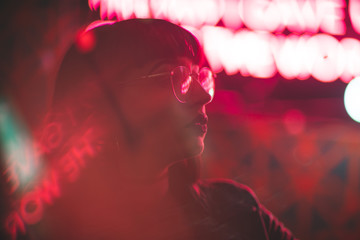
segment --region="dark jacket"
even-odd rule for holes
[[[194,185],[195,192],[195,196],[203,211],[200,218],[196,209],[187,209],[193,212],[189,214],[197,239],[235,240],[291,240],[295,239],[289,230],[284,227],[282,223],[277,220],[273,215],[260,204],[251,189],[245,186],[230,180],[203,180]]]

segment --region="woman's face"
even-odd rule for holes
[[[197,81],[194,80],[188,91],[189,97],[186,103],[182,103],[178,101],[173,92],[172,85],[170,78],[170,73],[176,66],[187,66],[193,73],[199,73],[199,66],[187,59],[180,58],[173,61],[155,61],[133,71],[128,77],[129,83],[120,84],[116,91],[116,100],[123,119],[119,124],[126,128],[126,131],[134,137],[133,147],[136,152],[144,151],[159,157],[158,162],[150,165],[165,168],[176,161],[181,160],[201,154],[204,148],[204,139],[207,129],[207,118],[205,108],[206,104],[210,101],[211,97],[201,86]],[[166,72],[169,74],[159,74],[159,76],[152,76],[161,73]],[[153,75],[145,79],[143,76]]]

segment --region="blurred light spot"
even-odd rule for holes
[[[13,111],[10,106],[10,105],[0,100],[0,146],[3,150],[3,158],[5,161],[5,167],[4,172],[0,173],[5,176],[7,182],[10,186],[10,193],[13,193],[18,190],[23,188],[38,176],[42,161],[40,161],[38,154],[34,148],[34,142],[23,123]]]
[[[167,12],[167,3],[169,3],[165,0],[154,0],[150,1],[150,6],[152,14],[153,17],[155,18],[168,19],[166,18]]]
[[[91,51],[95,46],[96,40],[94,33],[91,31],[83,31],[79,33],[78,34],[76,37],[76,41],[75,41],[77,49],[81,52],[84,53]]]
[[[212,99],[214,96],[214,92],[215,94],[214,88],[211,88],[209,91],[209,93]]]
[[[360,0],[351,0],[349,3],[349,13],[352,25],[355,31],[359,34],[360,34]]]
[[[221,47],[226,41],[226,36],[230,33],[228,33],[230,30],[224,28],[218,27],[213,27],[207,26],[202,28],[204,43],[204,50],[206,53],[207,58],[211,67],[214,72],[219,72],[223,69],[223,65],[220,60],[220,51]]]
[[[283,21],[281,14],[279,14],[279,10],[278,6],[274,4],[270,4],[264,13],[265,16],[262,18],[260,19],[266,19],[266,21],[264,21],[264,26],[267,31],[271,32],[275,31],[282,26],[282,19]]]
[[[346,4],[344,0],[335,0],[327,1],[321,0],[323,1],[316,1],[316,6],[318,14],[321,18],[321,23],[320,27],[322,31],[331,34],[337,35],[341,35],[345,34],[346,28],[344,21],[345,16],[344,11]]]
[[[134,12],[136,17],[139,18],[149,18],[150,16],[149,6],[146,4],[150,1],[146,0],[138,0],[134,2]]]
[[[304,131],[306,123],[306,118],[302,111],[301,111],[297,109],[292,109],[288,111],[287,111],[284,116],[283,121],[284,124],[286,129],[289,133],[294,135],[302,133]]]
[[[88,0],[88,4],[90,9],[93,10],[95,10],[99,8],[101,0]]]
[[[272,49],[274,58],[279,72],[283,77],[287,79],[291,79],[298,78],[303,80],[309,77],[311,75],[307,69],[306,64],[308,56],[308,50],[306,44],[310,36],[306,35],[300,36],[293,34],[286,37],[282,35],[278,36],[278,38],[273,40],[271,44]]]
[[[310,71],[313,77],[322,82],[330,82],[334,81],[339,78],[344,68],[344,58],[343,49],[339,42],[333,37],[329,35],[323,34],[319,34],[310,38],[307,43],[308,45],[309,57],[307,63]]]
[[[223,22],[225,27],[233,29],[237,29],[241,27],[242,27],[241,11],[242,11],[240,2],[236,0],[227,0],[226,3],[222,19]]]
[[[271,49],[270,42],[273,37],[272,34],[259,32],[258,34],[253,33],[248,35],[247,44],[248,48],[252,53],[247,55],[246,64],[247,68],[252,76],[259,78],[269,78],[275,75],[276,71],[276,67],[275,66],[273,57],[271,53]]]
[[[135,17],[150,17],[168,20],[176,24],[188,26],[200,41],[203,46],[211,67],[215,73],[223,70],[229,75],[240,73],[244,76],[251,76],[259,78],[269,78],[274,76],[277,71],[286,79],[296,79],[305,80],[311,76],[322,82],[331,82],[340,78],[343,82],[348,82],[360,72],[360,43],[355,39],[341,40],[341,43],[331,35],[342,35],[346,34],[345,17],[346,0],[305,0],[301,1],[295,0],[284,1],[258,0],[247,1],[241,0],[150,0],[89,0],[89,5],[92,10],[99,9],[102,18],[122,20]],[[360,32],[357,22],[360,5],[360,0],[352,0],[349,5],[349,12],[352,23],[356,31]],[[93,44],[90,37],[86,36],[79,42],[79,48],[89,52]],[[278,35],[286,29],[294,34]],[[225,27],[214,27],[221,20]],[[325,33],[316,34],[319,30]],[[300,36],[301,32],[306,34]]]
[[[344,50],[344,61],[345,67],[343,72],[340,78],[344,82],[350,82],[354,77],[359,76],[360,76],[360,44],[359,40],[352,38],[345,38],[341,40],[341,44]]]
[[[344,98],[344,102],[345,108],[348,114],[354,121],[359,122],[360,122],[360,77],[357,77],[351,81],[347,86],[345,90]]]
[[[258,30],[266,30],[264,24],[265,21],[264,18],[266,11],[270,4],[275,4],[268,1],[258,0],[254,0],[252,1],[244,1],[243,3],[244,9],[247,9],[243,13],[244,22],[247,27],[251,29]]]
[[[306,30],[307,32],[314,33],[318,31],[319,27],[319,22],[315,11],[312,3],[308,1],[306,1],[303,5],[301,11],[298,7],[297,10],[292,13],[288,12],[288,23],[289,21],[288,29],[295,32],[299,33]]]
[[[226,74],[231,75],[235,74],[238,72],[238,68],[236,63],[236,59],[237,57],[234,51],[234,47],[236,44],[233,37],[234,36],[233,32],[227,29],[225,30],[227,31],[221,31],[222,36],[218,35],[217,40],[219,45],[218,46],[218,52],[219,58],[223,65],[224,71],[225,69]]]

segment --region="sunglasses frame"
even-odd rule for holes
[[[130,85],[134,84],[140,80],[143,80],[149,78],[153,78],[165,76],[170,76],[172,87],[173,93],[177,100],[182,103],[186,103],[188,101],[180,99],[175,89],[173,77],[175,69],[180,68],[180,67],[188,70],[188,74],[193,80],[194,76],[196,76],[196,80],[207,94],[209,94],[211,98],[210,102],[213,100],[215,87],[215,82],[216,76],[212,71],[210,68],[206,67],[201,68],[198,73],[191,72],[189,67],[181,65],[174,67],[172,71],[163,72],[152,74],[141,76],[135,79],[123,82],[120,82],[120,85]],[[213,80],[212,85],[213,83],[213,88],[212,86],[213,91],[212,93],[206,90],[201,83],[199,79],[200,74],[204,69],[209,71],[207,72],[211,73],[211,75]]]

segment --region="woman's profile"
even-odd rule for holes
[[[39,228],[28,233],[35,239],[199,239],[218,239],[267,240],[294,239],[291,233],[269,212],[259,202],[249,188],[229,180],[199,180],[200,155],[203,151],[207,125],[206,105],[213,100],[215,89],[215,77],[208,64],[198,40],[188,31],[164,20],[146,19],[132,19],[120,22],[103,24],[87,31],[94,39],[94,47],[84,52],[74,44],[65,56],[58,75],[53,96],[53,107],[46,121],[51,124],[59,123],[62,138],[49,155],[50,164],[65,169],[62,173],[68,182],[62,184],[62,196],[46,209]],[[69,162],[64,162],[64,155],[71,150],[80,156],[86,153],[87,157],[78,162],[80,169],[76,172]],[[84,136],[89,144],[87,151],[73,150],[74,146],[84,146]]]

